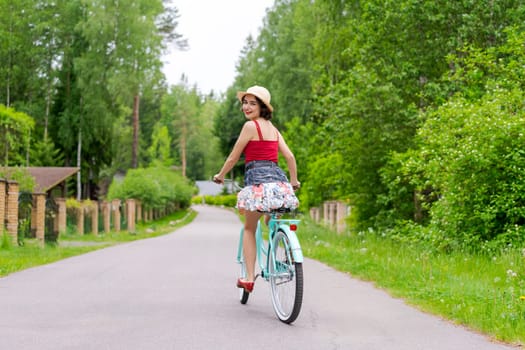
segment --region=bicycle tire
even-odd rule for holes
[[[241,304],[246,304],[248,300],[249,296],[250,292],[249,294],[244,288],[239,288],[239,299]],[[246,264],[244,260],[244,258],[242,258],[240,262],[240,278],[242,278],[242,279],[246,278]]]
[[[271,288],[272,305],[277,316],[282,322],[289,324],[296,320],[301,310],[303,295],[303,270],[302,263],[294,262],[288,237],[281,229],[275,235],[272,242],[272,246],[269,258],[269,277]]]

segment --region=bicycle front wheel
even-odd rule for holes
[[[289,241],[287,235],[282,231],[278,231],[275,235],[273,239],[269,260],[269,273],[271,288],[272,303],[277,317],[284,323],[292,323],[298,317],[302,305],[303,291],[303,269],[301,263],[294,262]]]

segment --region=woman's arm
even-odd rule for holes
[[[287,145],[284,139],[279,132],[279,150],[285,159],[287,163],[288,169],[290,176],[290,183],[294,189],[300,189],[300,182],[298,182],[296,161],[294,155]]]
[[[256,132],[254,123],[246,122],[243,127],[237,140],[230,154],[226,160],[223,166],[218,174],[214,175],[213,181],[220,184],[224,183],[224,178],[227,173],[233,168],[238,161],[243,151],[247,144],[252,138],[255,132]]]

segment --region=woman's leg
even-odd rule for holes
[[[247,271],[246,281],[254,282],[255,276],[256,250],[256,244],[255,233],[257,226],[257,224],[262,214],[262,213],[250,211],[245,211],[245,222],[243,244],[243,251],[245,259]]]

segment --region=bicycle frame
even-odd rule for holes
[[[296,234],[294,230],[290,229],[291,225],[298,225],[301,220],[291,219],[280,219],[277,215],[272,213],[270,220],[268,223],[269,229],[269,238],[267,244],[264,242],[261,223],[259,220],[255,234],[256,241],[257,261],[261,271],[261,275],[265,280],[269,280],[269,252],[272,251],[272,245],[274,234],[280,230],[284,232],[288,238],[293,261],[298,263],[302,263],[304,259],[302,251]],[[243,256],[243,246],[244,226],[241,230],[237,255],[237,262],[242,264]]]

